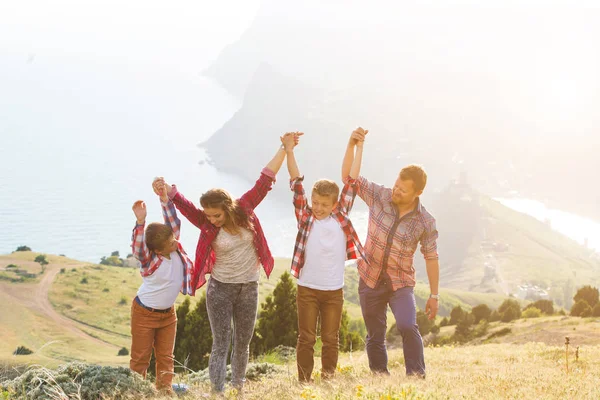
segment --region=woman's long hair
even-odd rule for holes
[[[239,231],[239,227],[253,231],[254,227],[248,216],[239,204],[237,200],[233,199],[231,195],[226,190],[218,188],[219,189],[212,189],[204,193],[200,198],[200,203],[203,208],[218,208],[223,210],[227,216],[227,219],[233,223],[235,231]]]

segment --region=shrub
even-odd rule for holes
[[[60,271],[61,274],[64,274],[66,272],[66,268],[61,268]]]
[[[591,316],[592,312],[592,309],[586,300],[580,300],[575,303],[571,309],[570,314],[572,316],[577,316],[582,317]]]
[[[600,317],[600,303],[595,305],[592,311],[592,316],[595,317]]]
[[[473,332],[473,337],[477,338],[486,335],[489,327],[489,323],[486,319],[483,319],[474,327]]]
[[[512,299],[507,299],[502,303],[498,309],[498,312],[501,316],[500,320],[503,322],[509,322],[513,320],[521,318],[521,308],[519,304],[516,300]]]
[[[87,284],[88,282],[88,281],[87,277],[83,277],[80,282],[82,284]]]
[[[263,377],[268,377],[283,371],[283,368],[274,364],[268,363],[249,363],[246,372],[246,379],[253,381],[259,380]],[[201,383],[209,381],[209,377],[208,368],[195,372],[188,375],[190,383]],[[231,366],[227,364],[226,380],[231,381]]]
[[[145,398],[154,396],[156,392],[152,383],[143,379],[141,375],[131,371],[129,368],[92,365],[75,362],[60,366],[57,370],[52,370],[38,367],[30,369],[13,380],[3,383],[3,389],[7,391],[11,398],[18,398],[38,400],[75,398],[83,400],[100,399],[104,398],[117,400],[133,398]]]
[[[533,307],[529,307],[531,308],[527,308],[523,311],[522,316],[524,318],[536,318],[541,317],[542,313],[540,309]]]
[[[542,313],[548,315],[552,315],[554,314],[554,310],[553,303],[551,300],[538,300],[534,302],[527,305],[523,310],[524,311],[530,308],[535,308],[539,309]]]
[[[506,323],[515,320],[519,318],[520,308],[518,313],[515,308],[511,307],[511,308],[506,309],[504,313],[501,314],[501,321]]]
[[[495,338],[495,337],[499,337],[504,336],[512,332],[511,328],[506,327],[494,332],[487,337],[487,340]]]
[[[48,264],[49,263],[47,259],[46,255],[40,254],[34,260],[35,262],[41,264],[39,265],[44,266]]]
[[[464,319],[466,314],[468,314],[460,307],[462,306],[455,306],[451,311],[449,325],[455,325],[457,324]]]
[[[18,246],[16,250],[17,252],[32,251],[28,246]]]
[[[444,317],[440,322],[440,327],[443,327],[448,325],[449,323],[449,321],[447,317]]]
[[[465,314],[463,318],[459,320],[456,325],[454,335],[453,337],[457,342],[462,343],[469,341],[473,336],[473,323],[474,319],[471,314]]]
[[[110,291],[109,288],[105,288],[104,287],[103,292],[109,292]]]
[[[573,298],[575,304],[581,300],[585,300],[590,307],[594,307],[599,301],[599,291],[597,288],[587,285],[579,289]]]
[[[18,266],[14,264],[10,264],[5,268],[8,269],[18,269]]]
[[[121,296],[121,298],[119,302],[119,305],[126,305],[128,302],[128,300],[126,296]]]
[[[431,331],[431,327],[435,325],[434,321],[430,320],[428,316],[424,311],[418,309],[417,314],[417,318],[416,316],[418,328],[421,335],[425,335],[429,333]]]
[[[489,318],[489,322],[495,322],[500,321],[501,317],[497,310],[494,310],[491,314]]]
[[[432,334],[437,335],[440,331],[440,327],[438,325],[434,325],[434,327],[433,325],[430,331]]]
[[[118,356],[125,356],[129,355],[129,352],[127,348],[123,347],[118,351]]]
[[[488,322],[492,312],[492,310],[485,304],[481,304],[474,307],[473,308],[471,312],[474,318],[474,323],[476,324],[478,323],[482,320],[488,320]]]
[[[13,355],[28,355],[33,353],[34,352],[30,349],[24,346],[19,346],[13,353]]]

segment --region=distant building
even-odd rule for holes
[[[515,295],[517,298],[531,300],[549,299],[549,295],[547,290],[539,287],[535,285],[524,284],[519,286],[516,294]]]

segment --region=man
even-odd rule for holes
[[[426,312],[431,320],[435,318],[438,308],[438,295],[439,265],[436,240],[438,235],[434,218],[421,203],[419,197],[423,192],[427,179],[425,171],[418,165],[408,165],[401,170],[392,189],[374,183],[359,175],[358,180],[358,196],[369,206],[369,218],[367,239],[364,245],[367,261],[358,258],[359,284],[359,294],[362,312],[367,329],[367,342],[366,346],[370,369],[374,372],[389,374],[387,367],[387,353],[385,341],[386,329],[386,314],[388,303],[395,317],[397,327],[402,337],[406,371],[407,375],[425,377],[425,365],[423,351],[423,342],[416,323],[416,307],[414,293],[415,280],[414,255],[419,243],[425,260],[431,293],[426,305]],[[354,152],[358,142],[364,141],[368,131],[358,127],[351,135],[344,158],[342,168],[342,178],[347,180],[354,158]]]

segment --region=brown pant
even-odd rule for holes
[[[297,360],[298,376],[300,381],[310,381],[314,363],[314,346],[316,342],[317,320],[320,314],[321,320],[322,360],[322,378],[329,378],[334,375],[338,360],[339,340],[339,332],[343,307],[343,289],[328,291],[312,289],[298,285],[297,296],[298,322],[299,335],[297,345]]]
[[[176,333],[177,321],[177,317],[173,306],[169,312],[163,313],[155,312],[147,310],[141,306],[134,299],[131,310],[131,331],[132,337],[130,369],[141,374],[145,378],[148,367],[150,362],[152,350],[154,347],[156,362],[156,385],[157,389],[170,390],[174,372],[174,357],[173,353]]]

